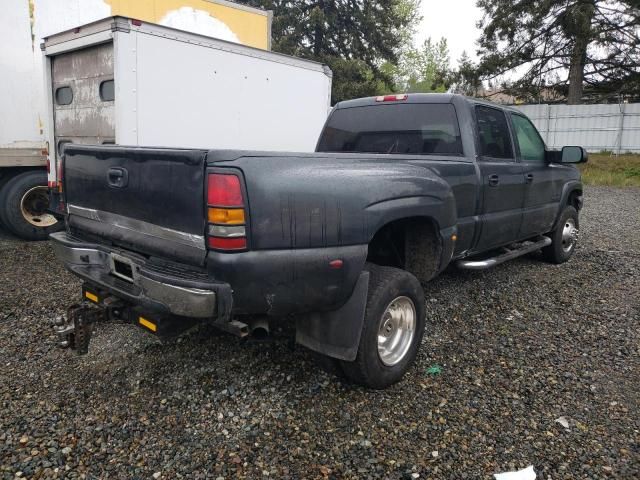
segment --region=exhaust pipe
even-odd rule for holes
[[[249,324],[250,326],[250,334],[252,338],[259,341],[262,340],[266,340],[269,336],[270,331],[269,328],[269,320],[265,317],[254,318]]]

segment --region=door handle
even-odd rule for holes
[[[526,179],[526,183],[531,183],[533,182],[534,176],[533,174],[529,173],[530,174],[526,174],[525,179]]]
[[[128,172],[126,169],[118,167],[113,167],[108,170],[107,175],[107,181],[109,186],[115,188],[122,188],[127,186],[128,182]]]
[[[499,184],[499,176],[495,174],[488,176],[488,182],[489,186],[495,186]]]

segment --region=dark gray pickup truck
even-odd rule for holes
[[[296,323],[296,341],[330,359],[354,382],[380,389],[398,381],[412,364],[422,340],[427,314],[422,286],[451,264],[468,269],[483,269],[539,249],[550,262],[561,263],[570,258],[576,245],[583,195],[579,172],[572,164],[588,159],[582,147],[566,147],[561,151],[548,151],[532,123],[519,111],[460,96],[444,94],[409,94],[360,99],[338,103],[330,114],[314,154],[296,153],[68,145],[64,152],[61,206],[66,214],[66,230],[51,235],[58,256],[68,269],[84,280],[82,299],[56,327],[63,344],[86,354],[93,322],[114,319],[130,321],[162,336],[205,321],[240,336],[267,330],[270,317],[289,317]]]

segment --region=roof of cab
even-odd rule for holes
[[[484,99],[464,96],[459,94],[443,93],[408,93],[406,100],[396,101],[403,103],[451,103],[455,100],[491,106],[495,108],[499,108],[509,110],[513,110],[511,107],[494,103]],[[393,101],[383,102],[377,101],[378,96],[373,96],[343,101],[336,104],[334,108],[347,108],[394,103]]]

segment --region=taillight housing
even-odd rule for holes
[[[216,172],[207,174],[207,189],[206,193],[207,203],[207,244],[210,249],[222,251],[241,251],[248,249],[247,236],[247,227],[246,204],[243,193],[241,180],[239,176],[233,173],[222,173]]]

